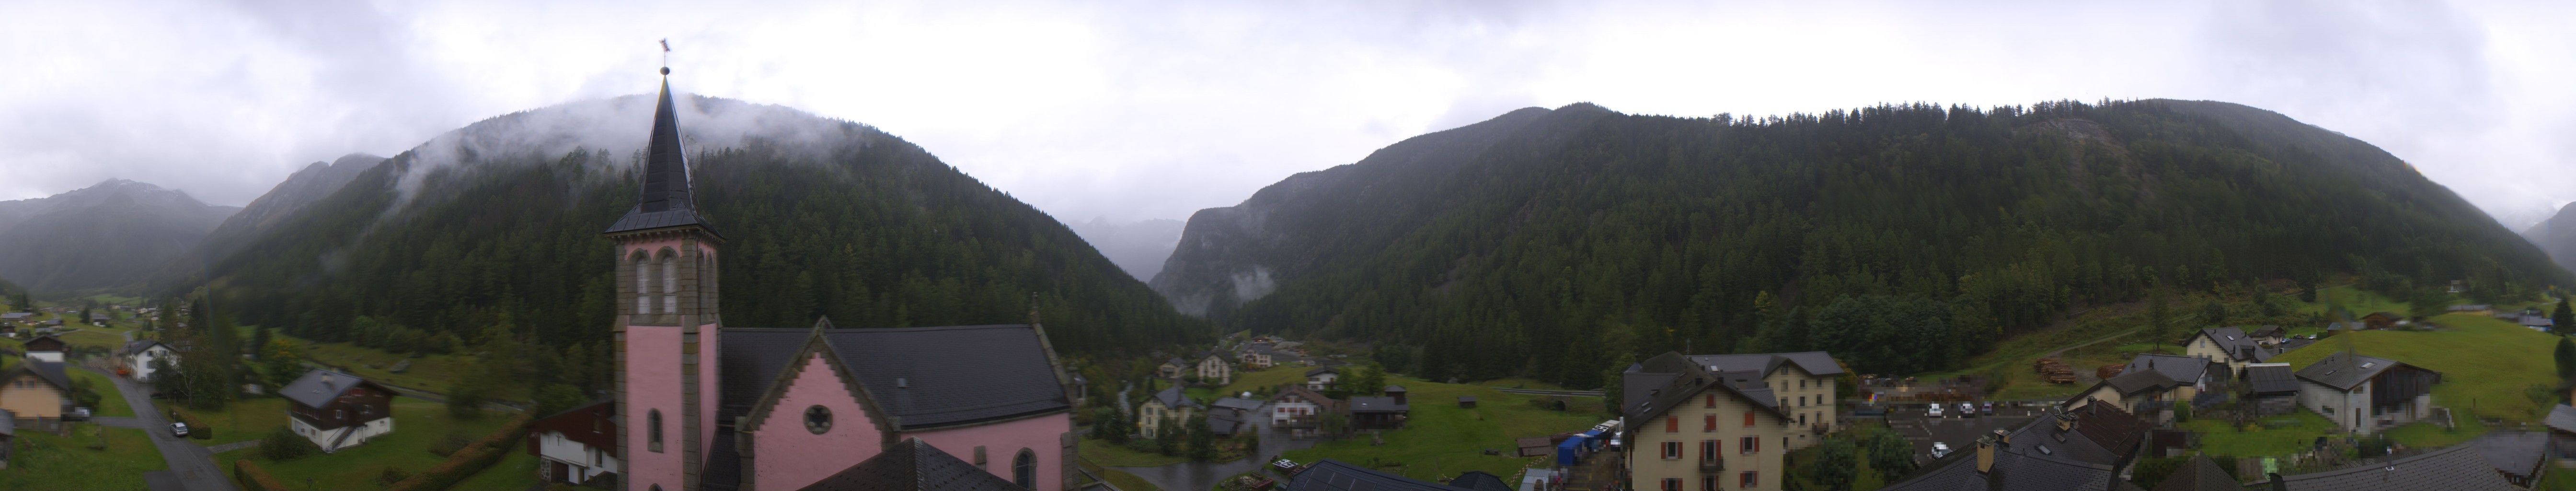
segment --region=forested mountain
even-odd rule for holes
[[[1184,222],[1168,219],[1151,219],[1120,223],[1097,217],[1087,222],[1068,224],[1075,232],[1126,272],[1140,280],[1150,279],[1158,273],[1180,238]]]
[[[2576,265],[2576,203],[2570,203],[2550,218],[2534,225],[2523,233],[2525,237],[2543,250],[2561,266]]]
[[[825,119],[779,107],[700,97],[681,98],[679,122],[691,150],[697,204],[724,237],[720,299],[727,327],[807,327],[824,314],[841,327],[882,327],[1026,322],[1033,294],[1056,348],[1073,353],[1182,342],[1206,324],[1180,315],[1050,217],[977,181],[910,143],[860,124]],[[653,98],[632,96],[510,114],[466,126],[369,168],[330,195],[287,215],[214,265],[227,305],[243,322],[283,328],[300,336],[434,351],[449,334],[469,340],[497,325],[549,346],[604,345],[612,319],[613,246],[599,233],[634,205]]]
[[[1235,206],[1197,212],[1154,287],[1179,307],[1234,328],[1377,341],[1382,361],[1430,378],[1526,375],[1574,386],[1595,386],[1620,357],[1691,346],[1697,352],[1820,349],[1844,351],[1863,372],[1898,373],[1932,370],[2082,306],[2134,300],[2156,286],[2200,290],[2265,281],[2310,285],[2347,272],[2382,279],[2368,283],[2396,290],[2466,278],[2481,297],[2521,296],[2568,279],[2540,251],[2396,158],[2368,144],[2260,109],[2218,102],[2146,100],[2092,104],[2057,102],[1992,110],[1910,104],[1772,117],[1681,118],[1619,114],[1590,104],[1518,110],[1478,124],[1407,139],[1351,164],[1289,177]]]
[[[123,179],[111,179],[90,187],[43,198],[0,202],[0,277],[11,278],[27,288],[42,292],[58,292],[133,285],[151,275],[157,267],[193,249],[217,224],[241,208],[205,205],[183,192]]]
[[[386,160],[382,157],[354,152],[329,162],[315,162],[298,171],[227,219],[208,235],[202,248],[211,258],[231,254],[242,243],[273,229],[287,217],[332,194],[367,170]]]

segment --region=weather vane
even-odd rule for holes
[[[666,38],[659,40],[662,50],[662,66],[660,71],[662,75],[667,75],[671,72],[668,66],[668,59],[671,49]]]

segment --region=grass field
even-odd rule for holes
[[[2201,435],[2201,451],[2211,455],[2249,457],[2272,456],[2284,456],[2304,451],[2312,447],[2316,437],[2342,434],[2333,423],[2312,412],[2300,410],[2288,415],[2265,418],[2244,428],[2232,427],[2226,421],[2198,419],[2179,425]]]
[[[1127,472],[1114,469],[1105,469],[1098,471],[1106,481],[1116,488],[1123,491],[1161,491],[1159,487],[1155,486],[1151,482]]]
[[[38,489],[72,491],[120,491],[145,489],[142,473],[167,469],[167,463],[142,429],[108,428],[92,425],[81,425],[72,436],[64,437],[41,432],[23,431],[17,436],[11,464],[5,472],[0,472],[0,489]],[[105,450],[93,450],[87,446],[100,440],[102,431],[107,444]]]
[[[1315,447],[1287,452],[1284,457],[1304,463],[1330,458],[1419,479],[1437,481],[1473,469],[1508,477],[1543,457],[1523,458],[1483,455],[1484,449],[1498,449],[1508,456],[1515,447],[1514,439],[1582,430],[1607,418],[1596,403],[1577,401],[1568,405],[1575,410],[1560,412],[1540,408],[1531,402],[1546,397],[1509,394],[1483,386],[1435,383],[1392,375],[1389,382],[1406,386],[1410,390],[1411,412],[1406,429],[1384,432],[1385,445],[1372,445],[1367,435],[1320,443]],[[1463,409],[1452,403],[1458,396],[1476,396],[1480,401],[1478,409]]]
[[[287,425],[286,409],[289,403],[286,399],[273,397],[257,397],[233,401],[223,411],[201,411],[181,409],[183,413],[189,414],[205,425],[213,427],[213,438],[197,441],[209,445],[260,439],[275,429]],[[176,401],[165,403],[164,407],[176,406]]]
[[[2340,305],[2356,317],[2382,311],[2406,314],[2412,309],[2407,303],[2389,299],[2374,293],[2362,290],[2356,286],[2348,285],[2319,289],[2318,302],[2302,306],[2301,312],[2326,313],[2331,305]]]
[[[468,440],[479,439],[497,430],[513,416],[505,414],[487,414],[477,420],[456,420],[446,412],[443,404],[400,396],[395,401],[392,411],[396,419],[394,430],[367,443],[328,454],[307,457],[285,462],[270,461],[254,453],[245,456],[265,467],[282,482],[301,483],[310,478],[317,488],[345,490],[380,489],[385,485],[377,480],[386,467],[397,467],[412,473],[424,471],[444,461],[445,457],[431,453],[427,450],[452,432],[462,435]]]
[[[2547,407],[2527,394],[2533,385],[2556,384],[2552,353],[2556,337],[2486,316],[2453,314],[2435,317],[2431,320],[2447,329],[2440,331],[2364,331],[2330,337],[2307,347],[2272,359],[2301,369],[2341,349],[2347,339],[2360,354],[2395,360],[2442,373],[2441,383],[2433,388],[2435,403],[2461,413],[2502,419],[2509,422],[2535,422],[2544,417]]]
[[[1152,467],[1172,464],[1187,461],[1185,457],[1169,456],[1148,452],[1138,452],[1104,440],[1086,438],[1081,441],[1079,450],[1082,458],[1103,466],[1126,467]]]
[[[112,332],[96,327],[82,326],[82,330],[60,334],[56,336],[68,344],[78,346],[98,346],[113,349],[120,348],[126,341],[120,332]]]
[[[1248,391],[1266,395],[1280,385],[1295,382],[1305,381],[1304,373],[1312,367],[1285,365],[1258,371],[1240,371],[1236,373],[1232,382],[1221,388],[1218,393],[1233,394]]]
[[[407,357],[380,350],[360,347],[346,343],[316,343],[308,340],[296,339],[298,343],[303,343],[308,357],[318,363],[348,370],[351,374],[384,384],[431,392],[444,392],[469,361],[466,357],[452,354],[442,355],[428,355],[417,358],[408,358],[412,364],[402,373],[392,373],[389,369]]]
[[[98,407],[93,408],[93,416],[135,416],[134,412],[110,377],[86,370],[74,368],[65,370],[73,379],[85,381],[102,396]]]
[[[484,490],[501,491],[520,491],[529,489],[540,482],[538,475],[539,458],[526,452],[526,444],[523,440],[503,448],[513,449],[507,455],[487,469],[455,485],[451,489],[461,491],[480,491]]]

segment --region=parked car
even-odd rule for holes
[[[1927,410],[1927,417],[1932,418],[1939,418],[1944,417],[1943,403],[1932,403]]]
[[[1995,406],[1993,402],[1990,401],[1983,403],[1982,413],[1989,416],[1993,415],[1995,411]]]
[[[90,419],[91,415],[91,409],[83,407],[81,408],[74,408],[71,412],[67,413],[63,416],[63,420],[68,421],[86,421]]]
[[[1963,402],[1958,405],[1960,416],[1964,418],[1968,417],[1972,417],[1976,415],[1977,411],[1974,404],[1965,402]]]
[[[170,425],[174,436],[179,437],[186,437],[189,433],[189,427],[183,422],[175,422]]]
[[[1932,447],[1931,454],[1931,459],[1938,459],[1946,456],[1951,450],[1945,443],[1939,442],[1935,442]]]

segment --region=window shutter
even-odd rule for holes
[[[1704,415],[1704,431],[1714,432],[1717,428],[1717,416],[1714,414]]]
[[[1716,408],[1716,397],[1714,393],[1704,394],[1704,408]]]
[[[1754,411],[1749,410],[1744,413],[1744,420],[1743,425],[1746,427],[1756,427],[1758,414]]]
[[[1666,432],[1671,433],[1678,432],[1678,417],[1668,417],[1666,420]]]

